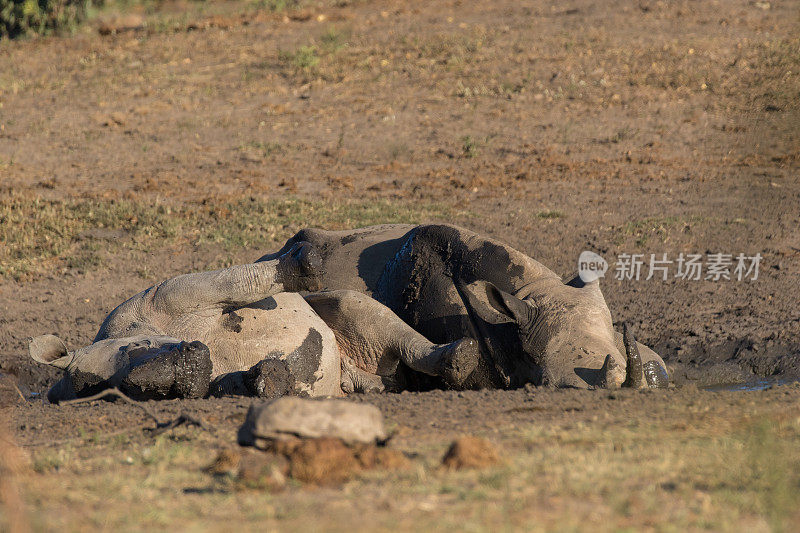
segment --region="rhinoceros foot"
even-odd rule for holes
[[[317,291],[322,289],[322,278],[323,274],[322,259],[315,247],[307,242],[299,242],[281,257],[278,268],[279,278],[286,290],[291,292],[308,291]]]
[[[480,353],[478,343],[474,339],[468,338],[464,338],[441,347],[442,355],[440,362],[440,367],[441,377],[449,387],[457,389],[462,387],[463,384],[477,366],[480,358]]]
[[[179,398],[200,398],[206,395],[209,387],[212,370],[212,365],[209,348],[198,340],[190,343],[180,343],[179,354],[175,358],[176,371],[173,391]]]
[[[126,393],[137,399],[160,399],[173,397],[184,398],[199,398],[206,395],[209,388],[212,366],[210,351],[206,345],[198,341],[188,343],[183,341],[170,350],[161,352],[155,357],[132,368],[123,382],[123,388]]]
[[[265,359],[255,365],[243,375],[243,380],[245,385],[251,395],[258,397],[270,399],[282,396],[294,394],[296,381],[287,363],[280,359]]]

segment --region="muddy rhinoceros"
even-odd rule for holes
[[[629,332],[618,333],[613,328],[611,315],[596,280],[585,285],[578,277],[565,283],[555,273],[533,259],[507,245],[456,226],[440,225],[384,225],[344,231],[305,229],[293,236],[278,252],[263,256],[259,261],[274,259],[302,241],[313,244],[322,257],[322,286],[335,292],[311,294],[305,299],[334,331],[352,328],[352,313],[341,312],[352,301],[368,295],[385,305],[419,333],[434,343],[447,344],[462,338],[477,339],[480,355],[476,362],[458,361],[461,374],[450,379],[467,388],[493,387],[512,388],[528,383],[565,387],[667,386],[668,378],[663,360],[653,351],[635,341]],[[434,372],[420,372],[401,363],[398,370],[385,367],[384,380],[407,387],[427,388],[444,385]],[[368,327],[381,328],[380,322]]]
[[[51,401],[90,394],[104,387],[117,386],[139,398],[198,397],[210,391],[261,394],[266,390],[331,395],[357,391],[444,388],[517,387],[526,383],[570,387],[663,386],[668,382],[662,359],[628,335],[617,334],[597,283],[582,285],[575,280],[565,284],[547,268],[510,247],[451,225],[418,226],[389,225],[342,232],[303,230],[278,252],[262,257],[257,263],[173,278],[140,293],[116,308],[105,320],[93,344],[70,353],[60,339],[51,335],[33,338],[29,349],[34,360],[64,369],[66,376],[49,391]],[[307,291],[305,297],[284,291]]]
[[[437,346],[420,335],[382,304],[364,295],[348,298],[341,311],[352,316],[339,330],[328,327],[298,292],[319,289],[320,258],[309,243],[297,243],[272,260],[214,271],[179,276],[155,285],[122,303],[107,316],[92,344],[72,351],[55,335],[42,335],[31,340],[29,349],[32,359],[64,370],[64,377],[47,393],[51,403],[95,393],[105,388],[117,387],[137,399],[202,397],[209,393],[240,393],[269,396],[287,392],[315,396],[340,395],[344,392],[384,389],[390,369],[395,370],[400,360],[410,368],[435,375],[458,387],[459,361],[470,364],[478,359],[477,343],[469,338]]]

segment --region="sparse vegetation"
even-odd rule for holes
[[[281,492],[235,485],[229,477],[213,477],[203,472],[221,447],[235,441],[235,425],[220,423],[212,432],[180,427],[171,434],[151,438],[134,431],[111,438],[97,438],[89,432],[64,450],[32,448],[35,477],[27,477],[25,488],[36,508],[36,529],[77,528],[99,522],[114,530],[127,525],[215,529],[235,520],[250,527],[302,530],[319,526],[318,516],[326,516],[325,528],[336,530],[352,516],[354,506],[370,509],[356,529],[481,530],[486,528],[517,529],[535,523],[544,530],[597,528],[601,530],[640,529],[665,525],[680,531],[709,528],[723,532],[754,528],[788,532],[797,519],[800,496],[800,418],[785,415],[786,401],[774,394],[768,408],[743,402],[709,408],[683,396],[666,398],[659,420],[590,408],[591,414],[548,418],[546,423],[521,421],[497,429],[490,439],[504,445],[503,463],[486,469],[450,471],[438,467],[450,439],[441,435],[422,440],[405,439],[400,448],[414,454],[410,470],[369,472],[339,488],[319,492],[294,483]],[[115,505],[101,504],[112,490]],[[148,511],[142,514],[142,501],[148,501]]]
[[[279,56],[282,60],[292,65],[295,69],[307,72],[317,67],[320,61],[317,47],[313,45],[300,46],[295,52],[280,51]]]
[[[92,4],[92,0],[0,0],[0,39],[7,38],[13,38],[25,35],[38,34],[46,34],[58,31],[69,31],[86,18],[87,10]]]
[[[431,60],[448,68],[455,68],[478,61],[480,52],[487,44],[492,42],[493,36],[480,28],[475,28],[469,31],[437,34],[426,38],[420,38],[416,36],[402,37],[401,46],[420,59]]]
[[[402,157],[408,156],[413,151],[404,143],[392,143],[388,148],[389,156],[390,160],[394,161]]]
[[[340,50],[346,46],[349,35],[349,32],[344,32],[339,30],[334,26],[329,26],[320,38],[322,48],[328,53],[334,53]]]
[[[555,210],[545,210],[543,211],[539,211],[536,216],[542,219],[556,219],[561,218],[565,216],[563,212]]]
[[[631,128],[627,126],[619,129],[612,135],[607,138],[602,140],[603,143],[608,143],[617,144],[625,140],[631,139],[635,136],[637,132]]]
[[[461,138],[462,144],[462,152],[465,157],[470,158],[475,158],[478,154],[478,143],[473,137],[469,136],[465,136]]]
[[[273,12],[282,12],[288,9],[292,9],[298,7],[300,3],[299,0],[254,0],[253,3],[257,8],[264,9]]]
[[[669,241],[671,232],[676,230],[687,231],[691,228],[691,224],[702,220],[697,216],[690,216],[686,217],[678,216],[669,216],[667,217],[651,217],[627,222],[617,231],[617,235],[614,240],[616,245],[621,245],[627,236],[633,236],[635,239],[635,245],[640,247],[646,245],[651,237],[657,237],[661,243],[665,243]]]
[[[442,204],[433,203],[391,202],[386,200],[321,202],[297,199],[268,199],[250,198],[231,201],[206,201],[199,203],[151,203],[144,200],[50,200],[11,195],[0,198],[0,277],[22,279],[33,274],[64,268],[80,271],[92,270],[102,264],[102,254],[127,249],[143,250],[166,246],[181,241],[195,244],[212,243],[228,248],[268,244],[289,236],[303,225],[336,228],[356,227],[379,223],[410,222],[447,217],[450,210]]]
[[[67,450],[62,449],[60,450],[44,450],[40,453],[36,454],[32,462],[31,467],[34,472],[41,474],[56,472],[64,465],[69,455]]]
[[[238,149],[245,154],[249,154],[254,152],[260,156],[265,158],[275,154],[282,153],[285,149],[281,143],[273,141],[266,142],[258,141],[252,141],[241,146]]]

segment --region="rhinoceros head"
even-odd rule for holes
[[[520,362],[528,365],[528,377],[517,378],[543,385],[585,388],[591,386],[618,387],[627,381],[628,354],[620,351],[620,343],[614,331],[610,313],[596,281],[585,285],[576,279],[566,284],[546,280],[538,286],[528,287],[530,293],[522,299],[510,294],[485,281],[477,281],[463,288],[473,311],[484,323],[509,325],[518,337],[514,344],[520,352],[511,358],[519,373]],[[634,340],[627,345],[637,346]],[[629,355],[637,359],[638,353]],[[642,373],[640,361],[638,371]]]

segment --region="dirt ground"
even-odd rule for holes
[[[17,403],[9,425],[32,464],[19,478],[35,529],[136,528],[174,525],[165,500],[191,529],[221,528],[227,511],[238,512],[249,528],[319,526],[309,516],[325,511],[328,529],[411,528],[468,524],[467,528],[738,529],[744,522],[758,529],[782,529],[795,522],[800,479],[756,468],[774,461],[797,473],[800,425],[797,388],[791,384],[753,392],[708,392],[696,386],[768,379],[779,383],[800,378],[800,31],[800,2],[751,2],[471,2],[202,2],[129,5],[120,16],[113,4],[73,35],[0,43],[0,374],[10,376],[26,401]],[[191,428],[154,439],[141,432],[142,414],[128,406],[105,402],[62,409],[40,399],[57,374],[27,360],[27,338],[42,333],[57,333],[72,348],[89,343],[106,314],[131,295],[170,275],[254,260],[305,226],[350,227],[387,221],[449,221],[501,239],[565,276],[574,274],[580,251],[595,250],[612,265],[601,286],[615,321],[629,321],[638,338],[664,356],[677,388],[656,393],[573,391],[446,392],[357,397],[377,404],[398,431],[393,446],[417,456],[413,473],[371,477],[333,490],[292,487],[279,495],[238,492],[214,486],[200,471],[214,449],[229,445],[250,401],[232,398],[156,405],[164,413],[192,412],[217,428],[213,433]],[[619,281],[612,274],[619,254],[730,254],[761,255],[758,279],[710,281],[675,278]],[[485,435],[507,451],[507,464],[483,474],[443,474],[433,467],[454,435]],[[114,487],[125,509],[110,512],[104,496]],[[137,471],[127,482],[106,475],[124,464]],[[56,498],[47,494],[52,482],[65,489]],[[368,517],[352,526],[352,515]]]

